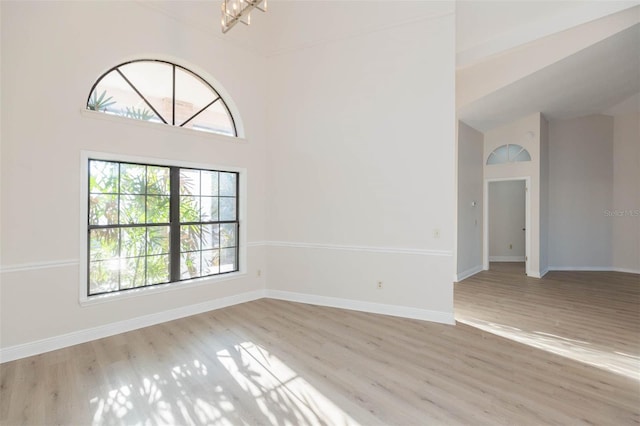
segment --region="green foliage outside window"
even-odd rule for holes
[[[97,94],[97,91],[93,91],[88,102],[87,107],[90,110],[97,111],[106,112],[109,106],[113,105],[116,103],[111,96],[107,97],[106,90],[100,93],[100,95]]]
[[[173,196],[179,209],[180,224],[171,224],[171,167],[90,160],[89,181],[89,294],[97,294],[175,281],[177,274],[172,277],[172,268],[180,268],[179,279],[188,279],[237,270],[237,218],[235,212],[237,174],[221,172],[180,169],[179,178],[180,193]],[[180,265],[171,264],[171,229],[180,230],[179,247],[172,249],[180,252]],[[227,223],[219,223],[218,206],[233,204],[233,214],[225,213]],[[218,188],[218,176],[230,182],[225,188]],[[224,191],[228,196],[218,198],[218,192]],[[201,176],[209,180],[201,185]]]

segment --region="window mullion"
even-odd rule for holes
[[[121,197],[122,199],[121,188],[122,164],[118,162],[118,171],[117,196],[118,214],[117,212],[118,235],[118,291],[122,290],[121,289],[121,274],[122,250],[122,231],[119,225],[121,224]]]
[[[208,108],[222,98],[218,96],[217,98],[212,101],[195,113],[181,124],[180,125],[179,127],[182,127],[188,123]]]
[[[238,174],[236,174],[236,185],[235,192],[236,200],[235,198],[236,204],[236,212],[235,216],[236,228],[235,252],[236,252],[235,258],[236,264],[236,270],[239,270],[240,266],[239,246],[240,236],[240,220],[239,222],[238,217],[240,210],[239,202],[239,198],[240,190],[239,192],[240,180]]]
[[[170,270],[171,282],[176,282],[180,280],[180,172],[178,167],[171,167],[170,170]]]
[[[172,125],[176,126],[176,119],[175,121],[176,111],[176,79],[176,68],[175,63],[172,67],[172,99]]]
[[[128,84],[135,92],[160,119],[164,124],[168,124],[164,118],[162,116],[153,106],[131,82],[120,70],[121,69],[117,68],[115,70]]]

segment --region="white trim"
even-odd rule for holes
[[[52,261],[32,262],[20,264],[8,265],[0,266],[0,273],[9,273],[45,269],[56,268],[72,266],[76,266],[80,263],[78,259],[68,259],[64,260]]]
[[[195,278],[187,281],[173,282],[164,284],[160,284],[137,288],[124,291],[119,291],[98,295],[87,297],[81,297],[79,302],[80,306],[90,306],[118,300],[126,299],[160,293],[175,291],[232,280],[246,278],[247,272],[234,272],[224,274]]]
[[[525,257],[529,260],[525,262],[525,272],[528,276],[540,278],[540,274],[530,268],[532,251],[531,250],[531,176],[519,176],[517,177],[495,178],[484,178],[483,191],[483,270],[489,270],[489,192],[489,185],[491,182],[512,181],[525,181]]]
[[[79,264],[79,259],[65,259],[67,260],[49,261],[33,262],[18,264],[0,266],[0,274],[4,273],[8,273],[28,271],[43,269],[47,269],[63,267],[76,266]],[[259,247],[267,245],[265,241],[257,241],[255,242],[249,242],[245,245],[248,247]]]
[[[108,114],[102,112],[89,110],[85,108],[80,108],[80,114],[92,119],[105,120],[111,122],[145,127],[157,130],[159,128],[169,132],[173,132],[179,134],[205,138],[225,143],[246,144],[250,142],[242,136],[232,136],[224,134],[197,130],[192,128],[175,126],[174,125],[155,122],[136,119],[123,116]],[[236,129],[240,135],[240,132],[236,124]]]
[[[214,164],[196,163],[184,161],[142,156],[134,156],[110,152],[101,152],[82,150],[80,154],[80,217],[88,217],[88,165],[89,159],[96,159],[110,161],[139,163],[163,166],[184,167],[199,169],[209,169],[233,172],[237,172],[240,176],[238,197],[239,205],[238,220],[244,231],[240,233],[239,244],[239,271],[226,277],[223,275],[192,280],[187,284],[177,285],[173,283],[161,286],[151,286],[142,288],[138,291],[114,292],[104,297],[87,295],[87,267],[79,267],[78,295],[80,306],[138,296],[148,292],[167,291],[191,286],[207,284],[217,281],[236,278],[247,273],[247,196],[247,189],[248,173],[246,168]],[[88,241],[87,226],[85,221],[81,221],[79,228],[80,254],[81,264],[87,266],[82,259],[87,259],[87,251]]]
[[[294,302],[311,304],[321,306],[345,309],[405,318],[422,320],[453,325],[455,321],[453,313],[438,311],[434,311],[411,307],[385,304],[324,296],[285,291],[266,289],[266,297],[268,298]]]
[[[640,274],[640,270],[636,270],[627,268],[622,268],[607,266],[594,267],[592,266],[550,266],[547,271],[577,271],[614,272],[618,272],[636,274]]]
[[[6,362],[59,349],[166,322],[173,320],[264,298],[269,298],[294,302],[366,312],[454,325],[455,321],[453,313],[434,311],[417,308],[322,296],[275,290],[256,290],[248,292],[209,301],[103,325],[5,348],[0,348],[0,363]]]
[[[227,165],[204,163],[199,163],[187,161],[148,156],[140,156],[124,154],[113,152],[83,150],[80,151],[82,164],[86,171],[88,164],[83,160],[95,159],[119,162],[128,162],[146,164],[168,167],[172,166],[199,169],[208,169],[217,170],[225,172],[229,172],[246,173],[247,169],[242,167],[238,167]],[[91,113],[100,114],[96,112]]]
[[[0,349],[0,363],[35,355],[82,343],[170,321],[181,318],[260,299],[265,297],[265,290],[256,290],[249,292],[243,293],[192,305],[182,307],[104,325],[23,344]]]
[[[490,256],[489,259],[490,262],[524,262],[525,260],[525,256]]]
[[[449,251],[428,250],[405,248],[379,247],[359,246],[346,246],[325,244],[309,243],[299,243],[275,241],[261,241],[247,242],[245,247],[263,247],[267,246],[280,247],[289,247],[312,248],[343,250],[373,252],[396,254],[430,255],[435,256],[451,256],[453,252]],[[7,273],[29,271],[41,269],[46,269],[75,266],[79,266],[79,259],[68,259],[64,260],[33,262],[26,263],[0,266],[0,273]]]
[[[453,257],[452,261],[453,277],[453,282],[455,283],[461,281],[458,279],[459,257],[459,243],[458,239],[459,231],[459,218],[460,214],[459,197],[459,138],[459,131],[461,123],[458,118],[456,113],[455,129],[454,158],[453,164],[454,172],[454,181],[455,195],[452,199],[454,206],[454,212],[457,212],[453,216],[454,223],[453,232]]]
[[[315,243],[295,242],[277,241],[265,241],[266,245],[274,247],[288,247],[314,249],[344,250],[349,251],[374,252],[380,253],[395,254],[427,255],[432,256],[442,256],[449,257],[453,255],[452,251],[448,250],[433,250],[408,248],[386,247],[364,246],[357,246]]]
[[[614,270],[611,266],[604,267],[606,266],[549,266],[548,270],[553,271],[612,271]]]
[[[476,274],[482,271],[484,266],[480,265],[476,265],[478,266],[473,267],[461,272],[456,274],[455,281],[455,282],[459,282]]]
[[[628,273],[632,274],[636,274],[640,275],[640,269],[636,269],[624,268],[613,267],[611,270],[615,272]]]

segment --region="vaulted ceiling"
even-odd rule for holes
[[[458,2],[458,29],[465,22],[470,23],[472,12],[476,12],[476,28],[458,33],[457,110],[459,119],[481,131],[485,131],[531,113],[542,112],[550,121],[606,112],[627,99],[636,99],[640,88],[640,8],[638,2],[510,2],[503,18],[509,17],[519,21],[519,25],[507,24],[497,18],[496,3],[505,6],[502,2]],[[627,102],[627,108],[638,110],[640,106]],[[482,32],[478,28],[495,26]]]
[[[482,132],[531,113],[540,111],[550,120],[567,119],[586,115],[602,113],[640,91],[640,24],[635,25],[526,76],[486,95],[469,104],[458,109],[458,118]]]
[[[535,1],[525,0],[493,1],[478,0],[452,1],[426,1],[270,0],[268,13],[253,11],[251,27],[237,26],[224,36],[220,29],[220,0],[206,1],[149,1],[139,0],[137,4],[153,13],[161,13],[210,38],[223,39],[264,56],[274,56],[298,49],[426,19],[456,14],[457,110],[459,118],[482,131],[539,110],[551,119],[560,119],[595,113],[600,113],[640,91],[640,1]]]

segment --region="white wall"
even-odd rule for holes
[[[269,251],[269,287],[274,290],[418,309],[428,316],[444,314],[452,320],[453,304],[452,283],[455,209],[454,166],[455,125],[454,106],[454,17],[452,13],[446,16],[363,32],[354,36],[324,41],[270,58],[268,133],[269,143],[268,220],[269,240],[274,242]],[[322,2],[323,7],[340,8],[341,2]],[[384,281],[383,289],[377,289],[377,281]],[[425,10],[436,6],[423,2]]]
[[[639,98],[636,94],[636,111],[630,111],[613,116],[613,202],[610,207],[611,215],[606,217],[612,222],[612,266],[616,269],[629,272],[640,273],[640,114],[637,110],[640,106]]]
[[[509,181],[490,182],[489,187],[489,261],[505,261],[524,262],[525,250],[525,214],[525,181],[521,180]]]
[[[473,274],[482,270],[482,242],[483,186],[483,134],[459,120],[457,138],[458,142],[457,185],[458,193],[457,208],[458,212],[457,225],[457,281],[461,280]]]
[[[421,20],[404,25],[383,25],[289,49],[266,59],[245,43],[210,35],[208,26],[187,25],[160,6],[137,2],[2,2],[2,205],[0,354],[73,343],[96,335],[92,330],[112,332],[147,321],[161,320],[166,313],[185,315],[198,302],[210,306],[264,293],[276,297],[304,295],[326,302],[351,301],[360,308],[447,322],[453,322],[454,170],[454,29],[452,5],[443,12],[443,3],[421,3]],[[98,151],[245,168],[248,182],[246,232],[248,244],[247,274],[232,280],[222,281],[86,306],[79,305],[80,232],[80,151]],[[98,76],[117,63],[139,58],[158,58],[174,61],[218,82],[241,113],[246,141],[238,143],[219,136],[112,118],[84,111],[88,91]],[[341,8],[340,2],[318,2],[317,7]]]
[[[529,196],[530,230],[528,234],[530,238],[529,244],[530,250],[527,263],[527,274],[534,277],[540,277],[544,271],[540,269],[541,250],[546,249],[540,246],[540,125],[542,118],[539,112],[485,132],[484,145],[484,156],[485,162],[490,153],[496,148],[507,143],[518,144],[527,149],[531,156],[531,161],[484,166],[484,180],[530,177]]]
[[[135,2],[2,2],[2,225],[1,328],[0,349],[9,347],[221,298],[264,289],[264,277],[258,279],[254,271],[265,266],[265,246],[248,247],[248,274],[237,279],[83,307],[79,306],[80,228],[80,150],[89,150],[246,168],[248,175],[248,217],[244,227],[248,242],[263,241],[265,236],[264,200],[265,157],[264,74],[254,72],[265,68],[265,59],[255,54],[204,36],[201,31],[189,28],[162,14],[155,13]],[[126,60],[147,57],[174,60],[203,74],[213,76],[228,92],[242,114],[247,142],[239,143],[202,133],[122,120],[110,120],[82,112],[92,84],[107,69]]]
[[[613,206],[613,118],[602,115],[594,115],[568,120],[549,122],[549,265],[550,269],[610,269],[612,264],[612,218],[606,216],[604,212]]]
[[[540,258],[539,260],[541,276],[544,276],[548,270],[549,266],[548,254],[549,254],[549,161],[549,124],[546,118],[541,113],[540,128],[540,219]]]

